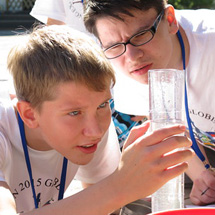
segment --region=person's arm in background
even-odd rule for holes
[[[47,21],[47,25],[64,25],[65,23],[59,20],[53,19],[48,17]]]
[[[16,207],[14,198],[9,188],[9,187],[6,182],[2,181],[0,181],[0,215],[6,214],[15,215],[16,213]]]
[[[30,15],[41,22],[45,24],[52,25],[54,24],[59,25],[65,24],[66,15],[65,12],[64,5],[64,1],[58,0],[45,0],[47,1],[40,0],[36,0],[34,5],[30,13]]]
[[[200,159],[195,155],[192,160],[189,161],[189,167],[186,173],[190,178],[193,182],[192,191],[191,189],[190,198],[191,202],[196,205],[206,205],[208,204],[215,203],[215,176],[214,172],[209,169],[207,171],[204,166],[204,165]],[[209,163],[206,155],[204,151],[204,147],[202,145],[198,144],[200,149],[204,155],[206,159],[207,163]],[[207,190],[204,194],[202,193],[206,190]]]
[[[82,182],[81,185],[82,183],[82,188],[84,189],[89,187],[93,185],[94,184],[90,184]],[[122,208],[120,208],[111,213],[108,215],[119,215],[120,213],[120,209]]]

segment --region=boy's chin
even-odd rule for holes
[[[71,162],[78,165],[86,165],[91,162],[94,156],[92,155],[93,156],[89,156],[89,157],[85,159],[81,159],[77,160],[71,159],[70,162]]]

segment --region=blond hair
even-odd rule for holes
[[[19,100],[23,100],[31,103],[32,107],[39,108],[43,102],[54,99],[54,90],[58,84],[71,81],[83,84],[95,91],[103,91],[110,87],[110,85],[115,83],[114,71],[98,45],[87,36],[68,27],[67,26],[44,26],[37,28],[31,33],[27,35],[27,38],[24,43],[18,45],[11,50],[8,57],[8,68],[13,77],[14,85],[17,97]]]

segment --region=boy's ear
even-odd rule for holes
[[[170,33],[175,34],[176,34],[179,28],[179,26],[175,15],[175,11],[173,6],[172,5],[168,5],[165,10],[165,15],[169,25]]]
[[[38,123],[35,116],[36,111],[35,109],[31,107],[30,103],[25,101],[18,101],[17,104],[17,111],[19,112],[20,116],[25,124],[30,128],[36,128],[38,127]]]

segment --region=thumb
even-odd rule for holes
[[[149,120],[145,122],[142,125],[136,126],[132,128],[128,137],[123,147],[124,150],[126,148],[140,137],[144,135],[148,130],[150,126],[150,122]]]

